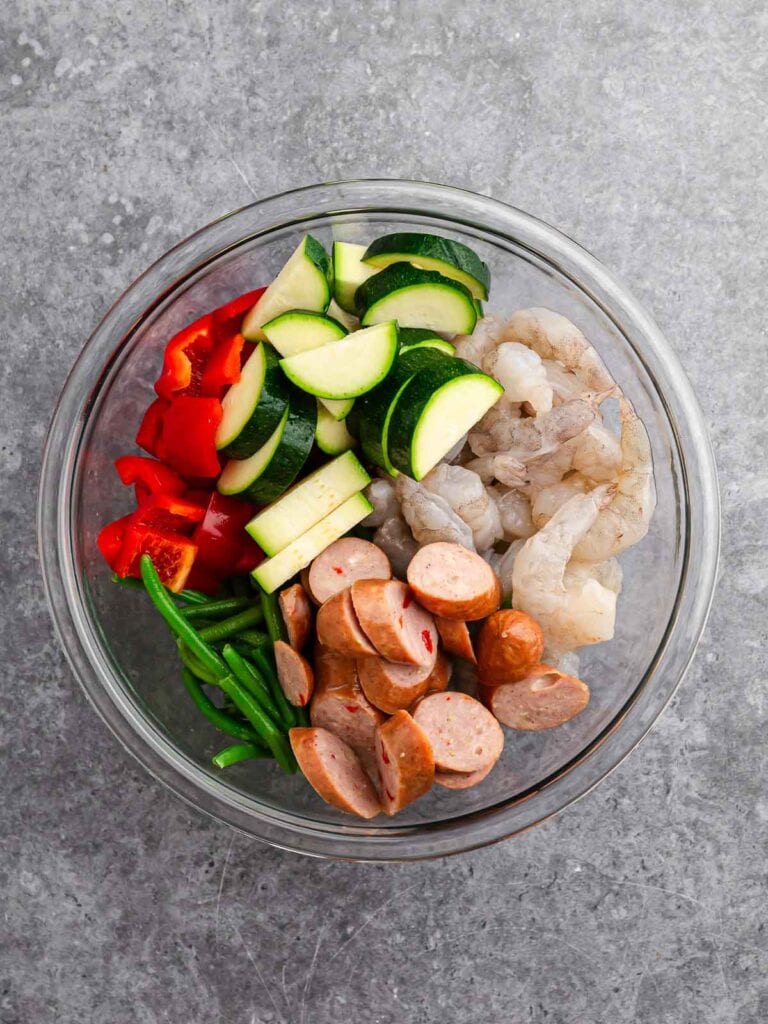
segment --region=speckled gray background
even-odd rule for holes
[[[2,808],[0,812],[0,1022],[140,1022],[509,1024],[751,1024],[768,1020],[766,721],[766,359],[768,18],[760,0],[641,2],[304,2],[4,0],[0,14],[0,209],[2,213],[0,467],[2,606]],[[52,635],[38,577],[33,516],[40,447],[57,392],[83,340],[121,289],[168,246],[212,218],[259,196],[318,180],[357,176],[407,176],[455,183],[507,200],[565,229],[623,276],[654,313],[681,355],[712,426],[722,477],[725,523],[721,585],[710,626],[680,695],[640,749],[599,789],[551,823],[490,850],[427,865],[377,867],[315,862],[261,847],[194,813],[150,780],[117,745],[85,702]]]

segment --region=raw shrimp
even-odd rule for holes
[[[628,400],[622,398],[620,402],[621,442],[622,461],[611,500],[600,512],[595,522],[574,547],[573,557],[581,561],[602,562],[634,545],[646,535],[656,503],[652,456],[649,439],[643,424]]]
[[[375,533],[372,540],[388,557],[392,565],[394,575],[401,578],[405,578],[407,568],[413,556],[419,548],[404,520],[399,515],[386,519]]]
[[[476,456],[480,456],[502,451],[524,463],[550,453],[581,432],[595,420],[601,395],[590,395],[564,403],[539,416],[516,419],[499,417],[496,422],[487,427],[483,421],[468,436],[469,445]]]
[[[510,541],[520,538],[528,538],[535,533],[530,502],[526,496],[520,490],[508,488],[503,485],[495,485],[486,488],[496,504],[500,517],[504,540]]]
[[[395,487],[403,516],[419,544],[426,544],[439,541],[454,542],[474,551],[475,547],[472,531],[445,499],[404,475],[400,475],[397,479]]]
[[[489,548],[504,535],[498,508],[477,474],[463,467],[443,464],[439,464],[421,480],[422,486],[445,500],[453,510],[471,529],[476,549],[482,552]]]
[[[552,409],[553,399],[553,390],[547,379],[547,375],[541,359],[534,351],[519,343],[513,342],[504,342],[484,356],[482,367],[484,372],[494,377],[504,388],[505,398],[508,403],[528,403],[537,415],[546,414]]]
[[[539,532],[525,542],[515,560],[512,577],[512,607],[526,612],[536,619],[544,631],[548,646],[559,653],[611,639],[614,631],[617,595],[591,577],[584,579],[566,578],[566,570],[574,548],[595,523],[600,512],[612,498],[612,489],[605,484],[584,495],[577,494],[568,501]]]
[[[573,473],[558,482],[545,487],[538,491],[532,505],[532,520],[536,529],[543,527],[562,506],[576,494],[583,494],[590,490],[589,480],[577,473]]]
[[[564,316],[542,307],[518,310],[504,325],[503,339],[519,341],[533,349],[544,360],[555,359],[560,361],[566,369],[573,371],[587,389],[597,391],[613,389],[616,385],[597,353],[580,330]]]
[[[620,564],[616,558],[611,558],[604,562],[595,564],[572,560],[567,566],[565,575],[566,587],[585,582],[590,578],[595,580],[601,585],[612,591],[618,596],[621,591],[623,579],[623,571]]]
[[[526,479],[526,468],[520,461],[504,452],[500,452],[473,459],[465,463],[465,467],[478,475],[485,482],[489,483],[496,480],[509,487],[522,487]]]
[[[565,368],[559,361],[550,359],[543,359],[542,364],[549,384],[553,392],[553,404],[559,404],[582,396],[585,390],[581,380],[574,372]]]
[[[500,581],[504,598],[509,598],[513,584],[512,578],[514,565],[516,558],[526,541],[522,538],[512,542],[504,553],[492,552],[488,558],[489,563],[496,573]]]
[[[367,527],[379,527],[388,519],[399,514],[399,506],[394,488],[394,481],[382,478],[374,478],[365,490],[365,495],[373,506],[373,510],[361,524]]]
[[[531,461],[522,470],[522,482],[518,485],[528,497],[532,503],[540,491],[561,481],[564,476],[571,470],[572,466],[574,440],[563,443],[558,449],[547,455]]]
[[[481,368],[484,357],[494,349],[503,327],[502,321],[494,317],[484,317],[477,322],[472,334],[454,337],[453,342],[456,349],[456,355]]]
[[[615,479],[621,467],[622,454],[620,441],[613,432],[604,425],[599,417],[574,439],[572,467],[595,482],[603,482]]]

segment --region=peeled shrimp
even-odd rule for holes
[[[547,375],[541,359],[533,350],[517,342],[504,342],[484,356],[482,367],[484,372],[494,377],[504,388],[506,402],[514,403],[528,403],[538,415],[547,413],[552,409],[553,399],[553,390],[547,379]]]
[[[564,504],[576,494],[583,494],[590,490],[589,480],[577,473],[567,475],[563,480],[540,489],[534,499],[531,512],[533,524],[537,530],[543,527]]]
[[[491,426],[482,421],[468,436],[469,445],[476,456],[480,456],[502,451],[524,463],[550,453],[581,432],[595,420],[601,395],[589,395],[565,403],[542,415],[517,419],[499,417]]]
[[[610,501],[600,512],[595,522],[574,547],[573,556],[578,560],[590,562],[602,562],[634,545],[646,535],[656,503],[651,447],[645,427],[627,399],[621,399],[620,408],[622,461]]]
[[[481,480],[489,483],[496,480],[509,487],[522,487],[526,479],[526,468],[520,461],[504,452],[499,452],[473,459],[465,463],[465,467],[480,476]]]
[[[620,440],[598,418],[574,439],[572,467],[595,482],[604,482],[615,478],[621,467],[622,455]]]
[[[597,353],[580,330],[564,316],[542,307],[518,310],[504,325],[503,339],[519,341],[533,349],[543,360],[556,359],[581,380],[584,387],[590,390],[600,391],[615,388],[614,381]]]
[[[471,550],[475,550],[475,546],[472,531],[445,499],[404,475],[400,475],[397,479],[395,486],[396,493],[400,502],[402,514],[411,530],[415,539],[421,544],[443,541],[457,543]]]
[[[453,341],[456,351],[456,355],[481,368],[485,356],[495,348],[499,336],[503,328],[502,322],[494,317],[484,317],[477,322],[472,334],[454,337]]]
[[[573,440],[564,443],[559,448],[545,456],[532,460],[522,469],[522,481],[519,485],[531,502],[535,501],[537,495],[543,489],[558,483],[572,469],[573,451]]]
[[[494,500],[499,513],[504,540],[510,541],[520,538],[527,538],[533,535],[536,529],[533,523],[531,505],[526,495],[519,490],[508,488],[502,485],[497,485],[486,487],[488,492]]]
[[[373,510],[361,524],[367,527],[379,527],[388,519],[399,514],[399,505],[394,488],[394,481],[376,477],[365,489],[365,495],[373,506]]]
[[[513,571],[516,558],[526,541],[521,538],[511,543],[503,555],[493,551],[488,558],[489,563],[494,570],[500,581],[504,597],[508,598],[512,592],[513,580]]]
[[[580,397],[586,390],[578,376],[572,371],[567,369],[559,361],[551,359],[543,359],[542,363],[549,386],[552,388],[554,405]]]
[[[401,578],[405,578],[407,568],[413,556],[419,548],[404,520],[398,515],[391,517],[384,521],[373,536],[373,542],[384,551],[391,563],[394,574]]]
[[[623,571],[620,564],[616,558],[611,558],[604,562],[595,564],[573,560],[568,564],[565,575],[566,587],[573,585],[578,582],[584,582],[588,579],[594,579],[601,585],[612,591],[618,596],[621,591],[623,580]]]
[[[485,551],[504,535],[498,508],[492,498],[487,492],[479,476],[465,467],[442,464],[438,465],[422,479],[421,484],[431,492],[443,498],[470,529],[472,533],[475,547],[478,551]]]
[[[614,631],[617,595],[591,577],[586,579],[566,577],[566,571],[575,547],[595,523],[600,512],[611,499],[611,488],[603,485],[584,495],[577,494],[568,501],[539,532],[525,542],[515,559],[512,577],[512,602],[514,608],[527,612],[540,623],[549,647],[560,653],[611,639]]]

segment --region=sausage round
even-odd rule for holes
[[[290,743],[304,776],[317,793],[328,803],[342,810],[366,819],[374,818],[381,810],[381,804],[372,783],[354,751],[337,736],[325,729],[313,727],[298,727],[289,730]]]
[[[531,668],[540,662],[544,648],[544,634],[539,624],[527,613],[515,610],[502,609],[489,616],[483,624],[477,640],[478,679],[483,686],[497,686],[523,679]]]
[[[484,780],[490,772],[494,766],[495,762],[489,764],[486,768],[473,772],[435,772],[435,783],[448,789],[455,790],[462,790],[470,788],[478,784]]]
[[[484,695],[491,711],[501,723],[513,729],[523,731],[540,731],[557,727],[573,718],[586,708],[591,694],[586,683],[575,677],[566,675],[554,668],[544,665],[535,665],[523,680],[485,689]]]
[[[304,588],[299,582],[281,592],[278,599],[281,613],[286,627],[289,643],[295,650],[300,651],[304,648],[309,638],[312,624],[312,607],[308,596]]]
[[[470,634],[466,622],[459,620],[451,620],[436,616],[435,621],[442,644],[446,651],[474,664],[477,662]]]
[[[352,600],[360,625],[380,656],[392,661],[432,668],[436,659],[438,647],[438,636],[433,617],[414,600],[413,595],[403,582],[391,580],[359,580],[351,586]]]
[[[354,608],[350,589],[348,588],[337,593],[323,604],[317,613],[316,626],[318,642],[331,651],[347,657],[368,656],[375,656],[378,652],[368,639],[362,628]]]
[[[359,659],[356,663],[360,685],[369,701],[376,707],[389,714],[411,706],[413,702],[426,693],[432,673],[428,667],[396,663],[378,657]]]
[[[312,603],[319,606],[320,602],[314,596],[309,585],[309,567],[305,567],[300,572],[299,576],[301,584]]]
[[[409,563],[406,577],[419,602],[429,611],[446,619],[474,621],[485,617],[499,608],[502,597],[501,585],[490,565],[479,555],[458,544],[449,542],[435,542],[420,548]]]
[[[445,656],[442,651],[438,651],[437,658],[433,669],[426,681],[426,693],[446,691],[452,676],[453,670],[453,665],[450,659]]]
[[[435,775],[435,761],[429,740],[424,731],[405,710],[399,710],[378,728],[376,735],[376,752],[380,783],[380,796],[382,808],[386,814],[393,815],[426,793],[432,786]]]
[[[309,568],[308,577],[309,588],[316,601],[322,604],[337,593],[348,587],[357,580],[366,579],[389,579],[392,575],[390,562],[385,553],[373,543],[359,538],[345,537],[333,543],[314,559]]]
[[[322,727],[338,736],[354,749],[368,772],[375,770],[375,730],[385,717],[381,711],[370,703],[361,689],[354,660],[332,655],[316,647],[315,654],[315,690],[310,706],[310,721],[313,726]]]
[[[465,694],[451,691],[427,695],[414,710],[414,719],[425,731],[430,741],[435,758],[436,767],[439,771],[474,772],[484,769],[496,762],[502,752],[504,741],[502,730],[494,717],[480,702]]]
[[[279,640],[274,642],[274,651],[278,680],[288,702],[294,706],[302,707],[307,705],[312,695],[314,687],[314,675],[312,667],[305,657],[284,641]]]

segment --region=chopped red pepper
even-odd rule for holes
[[[114,572],[123,543],[126,532],[132,520],[132,515],[126,515],[106,525],[99,533],[97,537],[97,545],[103,557]]]
[[[142,502],[132,517],[135,524],[165,531],[186,532],[202,521],[205,515],[205,507],[188,499],[161,493],[151,495]]]
[[[212,395],[220,393],[221,388],[237,383],[241,375],[241,355],[245,340],[241,334],[237,333],[219,342],[208,361],[202,374],[201,389],[204,394]]]
[[[163,584],[177,593],[184,588],[194,562],[197,550],[196,546],[190,539],[175,533],[159,530],[137,524],[133,524],[127,529],[121,550],[115,566],[115,572],[122,577],[140,577],[140,556],[145,553],[150,555]]]
[[[217,429],[223,415],[221,403],[218,399],[209,397],[194,397],[185,395],[174,400],[164,416],[160,447],[160,454],[163,460],[183,476],[209,478],[218,476],[220,468],[215,442]]]
[[[165,400],[158,398],[151,403],[145,413],[135,439],[138,446],[142,448],[153,456],[157,456],[162,427],[162,419],[170,404]]]
[[[216,331],[217,337],[221,338],[233,333],[239,332],[244,316],[257,302],[267,288],[260,288],[242,295],[216,309],[212,314]]]
[[[244,545],[239,558],[232,571],[232,575],[245,575],[250,573],[264,560],[265,554],[250,537],[246,536],[244,541]]]
[[[254,505],[215,492],[211,495],[203,520],[194,532],[193,539],[198,547],[198,563],[208,569],[221,575],[227,575],[251,571],[247,568],[243,569],[237,568],[246,548],[246,541],[251,540],[245,532],[245,526],[256,513],[257,509]]]
[[[199,564],[197,558],[185,583],[185,588],[197,590],[215,597],[221,586],[221,577],[209,571]]]
[[[145,489],[149,494],[161,493],[176,495],[182,495],[186,489],[186,485],[179,475],[157,460],[142,456],[129,456],[119,457],[115,462],[115,467],[123,484],[128,485],[135,484]]]
[[[202,377],[205,366],[215,346],[216,339],[213,327],[213,314],[207,314],[179,332],[168,343],[165,350],[162,372],[155,385],[155,390],[160,397],[169,400],[181,395],[200,395]]]

